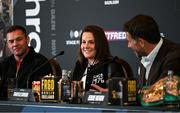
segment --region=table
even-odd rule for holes
[[[18,112],[22,113],[29,112],[48,113],[57,112],[91,112],[102,113],[106,112],[115,113],[132,113],[136,112],[141,113],[157,113],[168,112],[166,113],[180,112],[180,107],[173,107],[171,108],[159,106],[157,107],[151,107],[133,106],[117,106],[101,105],[97,105],[79,104],[73,104],[55,103],[49,103],[35,102],[31,102],[13,101],[0,101],[0,112]]]

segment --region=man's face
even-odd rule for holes
[[[141,57],[146,55],[145,51],[144,50],[140,41],[141,40],[136,40],[132,38],[131,33],[130,35],[127,31],[126,33],[126,38],[128,42],[128,48],[131,48],[134,52],[137,57]]]
[[[28,48],[29,38],[25,36],[25,34],[20,30],[16,30],[7,34],[7,43],[10,50],[13,55],[14,53],[14,56],[19,57],[24,56],[22,55],[26,54],[27,48]]]

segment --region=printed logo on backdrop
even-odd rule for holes
[[[106,35],[108,41],[112,41],[125,40],[126,38],[126,33],[125,32],[117,31],[105,31],[105,35]],[[165,37],[166,36],[162,33],[160,33],[161,37]]]
[[[33,4],[31,3],[35,4],[33,5],[27,9],[25,10],[26,20],[26,26],[34,27],[34,30],[32,31],[28,34],[30,38],[30,44],[28,45],[31,45],[31,41],[35,41],[36,45],[35,43],[36,47],[34,47],[35,51],[38,52],[40,51],[41,45],[41,40],[39,35],[41,34],[41,26],[40,28],[41,18],[39,16],[41,9],[41,5],[43,5],[39,3],[41,2],[42,3],[43,1],[47,1],[45,0],[34,0],[36,1],[30,0],[26,0],[24,1],[28,4]]]
[[[56,23],[57,25],[56,20],[56,0],[51,0],[49,1],[50,3],[50,27],[51,33],[50,31],[51,41],[51,53],[54,57],[57,53],[57,46],[56,42],[57,44],[56,35]]]
[[[119,4],[119,0],[105,0],[104,3],[104,5],[118,5]]]
[[[80,36],[82,32],[82,30],[70,30],[69,33],[69,38],[70,39],[66,40],[66,45],[79,45],[80,43]],[[105,35],[106,35],[108,41],[114,41],[125,40],[126,39],[126,35],[125,32],[117,31],[105,31]]]
[[[125,32],[117,31],[105,31],[105,35],[106,35],[108,41],[114,41],[125,40],[126,38],[126,33]]]
[[[66,45],[79,45],[80,43],[80,39],[79,41],[80,37],[80,36],[82,32],[82,30],[70,30],[69,33],[69,38],[70,39],[66,40]]]
[[[126,38],[126,33],[121,31],[105,31],[105,35],[106,35],[108,41],[112,41],[125,40]],[[166,36],[162,33],[160,33],[161,37],[165,37]]]

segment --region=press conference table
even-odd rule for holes
[[[170,113],[175,112],[180,112],[180,107],[177,107],[169,108],[161,106],[155,107],[150,107],[132,106],[118,106],[100,105],[96,105],[78,104],[72,104],[54,103],[49,103],[35,102],[31,102],[13,101],[0,101],[0,112],[21,112],[19,113],[30,112],[46,113],[57,112],[93,112],[100,113],[104,112],[123,113],[131,112],[131,113],[135,112],[142,113],[157,113],[166,112]]]

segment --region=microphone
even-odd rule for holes
[[[64,54],[64,51],[62,51],[50,59],[49,60],[48,62],[53,59],[59,56]]]
[[[61,52],[57,54],[51,58],[47,60],[47,61],[42,64],[37,68],[31,72],[28,76],[26,83],[26,87],[28,90],[29,86],[29,80],[32,74],[33,74],[43,67],[45,65],[48,63],[50,63],[48,62],[55,58],[59,56],[64,54],[64,51],[61,51]]]

